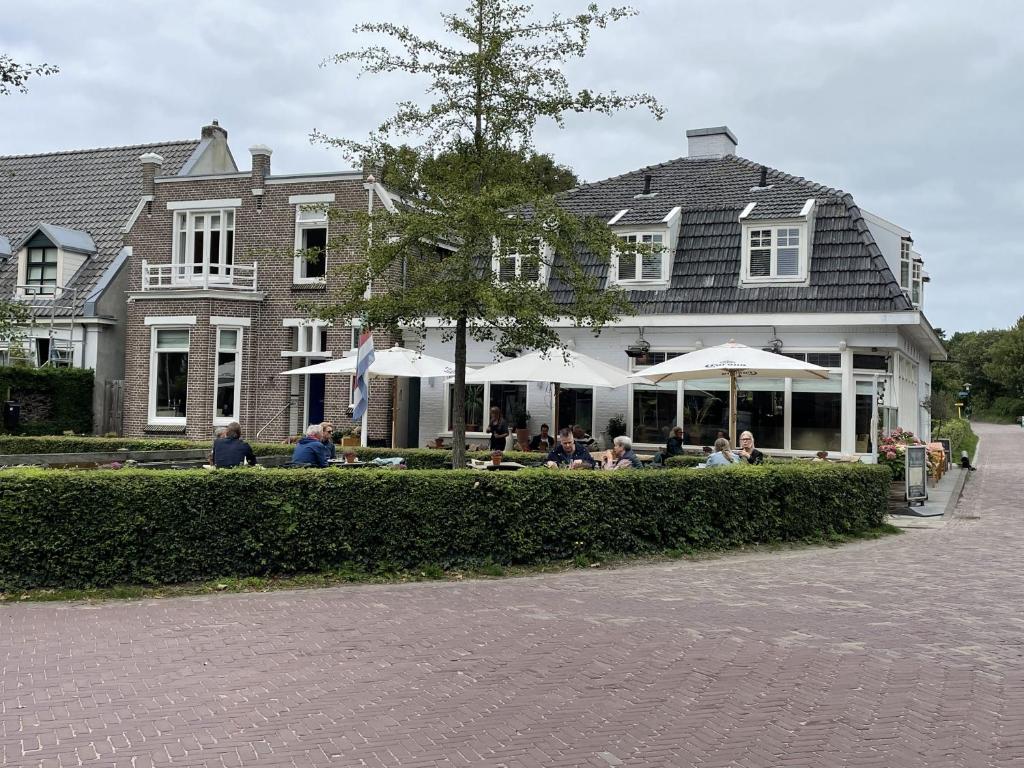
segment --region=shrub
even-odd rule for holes
[[[93,370],[55,367],[33,368],[20,366],[0,367],[0,399],[14,399],[22,404],[21,418],[17,433],[29,435],[42,435],[58,433],[65,431],[91,432],[93,428],[93,395],[94,375]],[[5,431],[0,424],[0,431]]]
[[[898,427],[887,434],[880,434],[877,458],[878,464],[887,467],[890,471],[894,481],[905,479],[905,449],[907,445],[922,445],[921,441],[911,432]]]
[[[665,466],[671,468],[695,467],[705,462],[707,456],[687,455],[669,457],[665,461]]]
[[[933,434],[933,438],[949,438],[951,446],[951,457],[954,463],[958,461],[962,450],[967,450],[972,453],[977,441],[969,422],[964,419],[955,419],[943,423]]]
[[[857,532],[880,524],[885,512],[890,474],[880,467],[863,465],[783,465],[700,471],[622,472],[517,472],[346,470],[140,470],[57,472],[38,469],[7,470],[3,474],[4,493],[0,497],[0,589],[107,586],[120,583],[171,583],[210,578],[317,571],[354,563],[363,567],[527,563],[588,553],[639,553],[674,548],[711,548]]]

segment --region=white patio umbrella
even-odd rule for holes
[[[725,344],[698,350],[672,358],[630,376],[634,380],[646,380],[653,383],[673,381],[713,378],[717,376],[728,376],[730,381],[729,409],[730,415],[730,439],[735,445],[736,433],[737,379],[742,377],[761,376],[767,378],[828,378],[828,369],[778,354],[747,346],[731,340]]]
[[[372,377],[434,378],[451,376],[454,372],[454,364],[442,359],[425,355],[415,350],[397,346],[375,351],[374,360],[369,367],[367,373]],[[331,374],[355,375],[358,356],[352,355],[286,371],[285,375]],[[364,447],[367,443],[368,410],[364,413],[361,434],[361,442]]]
[[[569,350],[550,350],[546,352],[537,351],[471,371],[467,371],[466,383],[501,382],[551,382],[570,386],[616,388],[631,383],[628,372],[583,354]]]

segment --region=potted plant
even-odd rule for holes
[[[614,440],[615,437],[627,435],[627,425],[624,415],[620,413],[614,415],[609,419],[607,427],[607,433],[610,440]]]
[[[483,413],[483,386],[467,386],[465,393],[466,421],[466,432],[479,432],[482,423]]]
[[[342,446],[359,446],[361,441],[360,442],[361,425],[355,425],[346,430],[342,434],[342,438],[341,442]]]

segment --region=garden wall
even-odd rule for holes
[[[518,472],[246,469],[217,471],[110,470],[68,471],[33,469],[5,470],[0,477],[0,589],[105,586],[122,583],[171,583],[221,577],[318,571],[352,563],[369,568],[439,565],[446,567],[483,562],[532,563],[584,553],[641,553],[677,548],[714,548],[862,531],[881,524],[891,476],[884,467],[861,465],[803,465],[605,473],[532,470]]]

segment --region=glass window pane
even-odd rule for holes
[[[226,210],[225,213],[225,226],[228,228],[233,228],[234,224],[234,210]]]
[[[750,253],[750,277],[770,277],[771,252],[767,249],[752,249]]]
[[[221,233],[219,229],[215,229],[210,232],[209,262],[210,266],[209,270],[210,274],[219,274],[220,254],[220,239]]]
[[[162,329],[157,331],[157,349],[181,348],[186,349],[189,347],[189,331],[186,329]]]
[[[236,329],[222,329],[219,333],[219,346],[222,351],[231,351],[236,349],[238,332]]]
[[[724,377],[719,379],[686,381],[684,392],[684,412],[683,416],[684,442],[691,445],[712,446],[717,437],[726,435],[728,428],[728,413],[729,391],[728,380]]]
[[[234,407],[237,370],[237,354],[233,352],[219,352],[217,358],[217,369],[216,374],[217,380],[216,403],[215,407],[217,416],[224,417],[235,417]],[[228,333],[222,330],[222,334]]]
[[[521,274],[521,278],[526,281],[535,282],[540,279],[540,267],[539,258],[532,256],[525,256],[521,258],[521,264],[520,268]]]
[[[792,398],[792,440],[791,445],[794,450],[817,451],[825,450],[832,451],[841,451],[841,382],[839,377],[831,377],[828,381],[812,380],[794,380]]]
[[[498,281],[502,283],[506,283],[514,281],[516,274],[516,256],[506,256],[499,259],[499,264]]]
[[[465,396],[466,427],[468,432],[479,432],[484,428],[486,421],[484,410],[484,384],[467,384]],[[449,384],[449,429],[451,429],[454,422],[453,414],[454,400],[454,386]]]
[[[647,280],[662,280],[662,258],[660,253],[651,253],[642,255],[642,279]]]
[[[518,410],[526,411],[526,394],[527,390],[526,385],[492,383],[490,387],[488,410],[484,417],[485,422],[489,421],[489,409],[496,406],[501,410],[502,416],[508,423],[510,427],[513,426],[514,415]]]
[[[784,445],[784,422],[785,384],[783,379],[760,379],[754,377],[746,379],[739,379],[737,397],[737,432],[750,431],[754,436],[756,446],[768,449],[782,449]]]
[[[640,443],[665,444],[673,426],[677,425],[677,385],[673,383],[658,385],[634,385],[632,409],[633,417],[633,440]]]
[[[159,352],[156,361],[155,404],[155,416],[160,417],[169,417],[184,418],[186,414],[188,366],[188,352]]]
[[[302,265],[302,276],[309,278],[319,278],[325,276],[327,236],[327,228],[307,228],[302,230],[301,245],[304,257]]]
[[[558,393],[556,430],[568,427],[572,425],[579,425],[589,434],[593,435],[593,388],[560,387]]]
[[[799,276],[799,249],[794,247],[792,248],[779,248],[777,255],[777,274],[780,276]]]
[[[622,254],[617,257],[618,267],[618,280],[636,280],[636,255],[631,253],[629,254]]]

